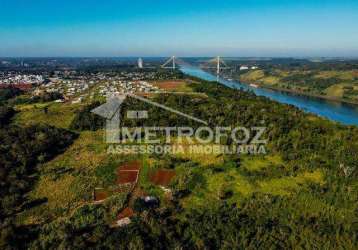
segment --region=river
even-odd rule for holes
[[[268,97],[268,98],[278,102],[293,105],[307,112],[313,113],[315,114],[346,125],[354,125],[358,126],[358,106],[334,101],[327,100],[316,97],[312,97],[268,89],[262,88],[255,88],[237,81],[229,81],[219,77],[219,82],[231,88],[237,89],[241,88],[245,90],[252,90],[256,95]],[[180,66],[180,70],[184,73],[205,80],[214,81],[218,80],[216,76],[197,67],[185,66]]]

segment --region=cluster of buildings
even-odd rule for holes
[[[148,82],[151,80],[158,80],[158,74],[154,71],[146,71],[142,72],[132,71],[113,72],[85,73],[73,71],[53,71],[50,75],[50,72],[45,72],[42,74],[25,74],[13,71],[4,71],[0,73],[0,88],[17,88],[26,91],[34,96],[39,96],[45,93],[59,93],[63,95],[64,100],[70,100],[74,103],[80,102],[87,97],[92,99],[95,96],[106,97],[109,93],[113,94],[124,93],[151,93],[160,91],[157,87]]]
[[[108,93],[116,94],[123,93],[145,93],[158,92],[159,88],[145,81],[115,81],[111,82],[106,82],[106,83],[99,86],[99,94],[102,96],[107,96]]]
[[[1,72],[0,75],[0,88],[5,88],[10,87],[17,88],[23,90],[27,90],[31,89],[33,85],[38,85],[43,83],[44,79],[42,75],[28,74],[19,74],[12,72],[6,72],[8,73]]]
[[[37,84],[33,91],[33,95],[39,95],[45,92],[51,93],[52,92],[57,92],[63,95],[65,99],[71,99],[73,103],[81,102],[84,98],[88,97],[92,99],[95,96],[106,97],[109,93],[113,94],[126,93],[149,93],[158,92],[159,88],[148,82],[147,79],[157,80],[155,72],[120,72],[118,73],[74,74],[68,74],[64,75],[60,74],[55,74],[55,76],[47,79],[46,83]]]
[[[164,72],[148,69],[139,71],[131,69],[120,71],[109,71],[93,73],[82,71],[70,70],[45,70],[40,73],[26,74],[21,71],[0,71],[0,88],[17,88],[25,91],[33,96],[40,96],[49,93],[59,93],[64,97],[57,102],[70,101],[73,103],[79,103],[88,98],[91,99],[98,97],[105,97],[109,94],[132,93],[143,94],[159,92],[159,88],[150,83],[152,81],[167,79],[169,74],[174,74],[171,72]]]
[[[93,81],[88,81],[88,82],[84,80],[62,80],[58,78],[52,78],[50,82],[46,84],[38,86],[36,90],[42,90],[48,92],[58,92],[68,97],[71,97],[83,92],[90,88],[88,87],[95,84],[95,82]]]

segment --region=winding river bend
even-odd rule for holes
[[[257,95],[267,97],[278,102],[293,105],[307,112],[313,113],[315,114],[346,125],[354,125],[358,126],[358,106],[344,103],[327,100],[316,97],[312,97],[279,91],[261,88],[254,88],[236,81],[229,81],[219,77],[219,82],[231,88],[237,89],[241,88],[245,90],[252,90]],[[180,69],[183,73],[209,81],[216,81],[218,77],[197,67],[181,66]]]

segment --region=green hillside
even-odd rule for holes
[[[57,103],[18,105],[14,107],[17,112],[8,127],[19,126],[21,130],[28,126],[53,126],[77,134],[73,141],[51,157],[35,162],[36,167],[32,173],[36,178],[20,196],[16,209],[10,203],[2,202],[8,213],[1,215],[9,221],[3,225],[1,244],[33,249],[103,247],[117,246],[121,249],[139,249],[149,245],[155,248],[216,249],[234,245],[243,248],[314,248],[318,245],[331,249],[341,248],[354,249],[357,243],[356,227],[358,222],[357,213],[358,182],[356,169],[358,161],[358,129],[337,124],[302,112],[295,108],[244,92],[234,90],[212,83],[190,84],[192,91],[206,94],[205,96],[177,95],[153,95],[153,100],[208,121],[209,125],[230,126],[267,126],[266,135],[269,140],[266,155],[178,154],[165,155],[161,154],[128,155],[108,154],[103,129],[100,125],[87,129],[81,122],[76,116],[91,120],[87,102],[81,104]],[[110,197],[100,204],[94,202],[93,193],[96,188],[115,188],[116,168],[131,161],[141,161],[141,170],[138,182],[133,192],[112,193]],[[198,126],[195,122],[184,120],[179,116],[168,114],[148,105],[129,99],[127,104],[133,109],[147,109],[152,119],[142,121],[142,125],[151,126],[168,123],[172,124]],[[172,170],[176,173],[169,187],[172,191],[171,197],[150,181],[150,174],[159,169]],[[136,212],[130,225],[126,227],[111,227],[119,211],[128,206],[132,206]],[[138,199],[143,195],[156,196],[160,201],[159,208],[138,210]],[[260,71],[254,71],[245,76],[256,80],[265,79]],[[12,200],[15,193],[7,193],[4,200]],[[18,241],[20,229],[27,241]],[[2,148],[6,152],[18,149]],[[125,119],[124,124],[131,124],[131,120]],[[179,143],[174,134],[173,143]],[[33,147],[29,145],[27,149],[30,153]],[[49,107],[45,113],[43,105]]]

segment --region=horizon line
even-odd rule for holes
[[[58,58],[87,58],[93,59],[100,58],[137,58],[135,59],[142,58],[168,58],[174,56],[172,55],[149,56],[132,55],[130,56],[1,56],[0,54],[0,58],[3,59],[9,58],[12,59],[35,59]],[[280,55],[275,56],[220,56],[223,58],[241,58],[245,59],[250,58],[283,58],[306,59],[318,58],[341,59],[358,59],[358,55],[346,56],[348,55],[336,56],[313,56],[315,55],[309,56],[294,56],[288,55],[286,56],[282,55]],[[221,55],[212,55],[190,56],[179,56],[175,55],[175,57],[182,58],[212,58]]]

